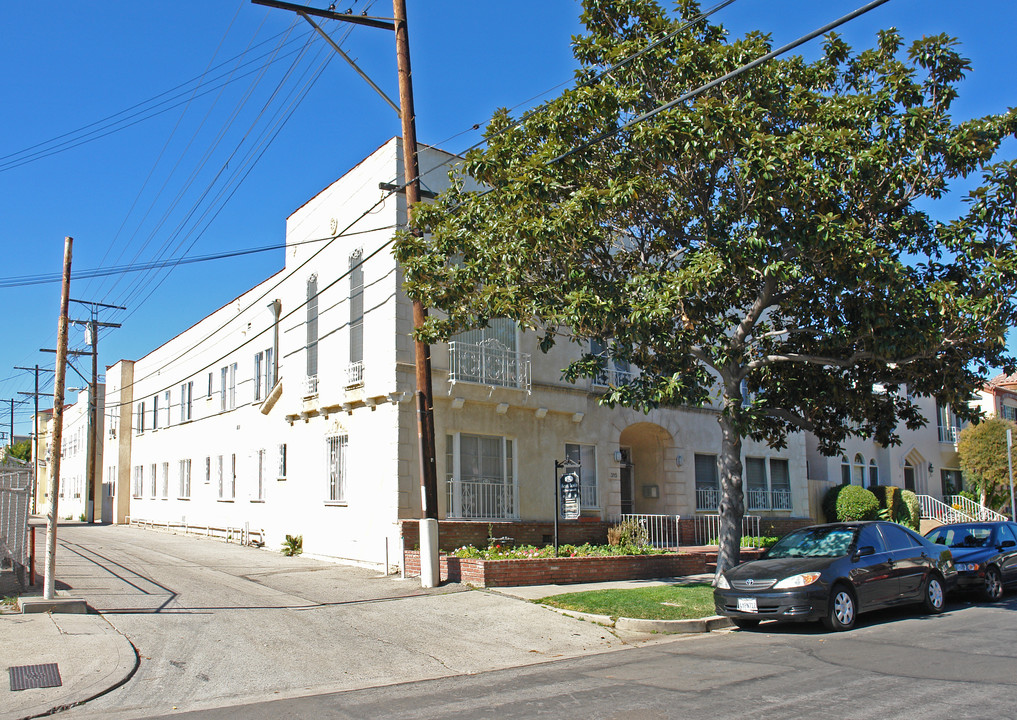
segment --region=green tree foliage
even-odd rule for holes
[[[32,441],[27,439],[13,444],[7,451],[9,457],[17,458],[24,461],[31,461],[32,457]]]
[[[719,26],[700,21],[674,38],[602,74],[699,13],[695,2],[681,0],[675,18],[652,0],[584,0],[585,33],[574,39],[579,83],[520,122],[499,110],[486,128],[487,148],[469,152],[449,191],[414,215],[419,234],[401,236],[395,253],[406,269],[406,291],[444,314],[431,316],[422,336],[433,342],[504,316],[539,334],[544,351],[557,342],[597,340],[609,347],[608,356],[587,353],[564,370],[568,379],[595,376],[612,357],[640,368],[636,380],[611,388],[604,401],[639,408],[712,405],[719,410],[722,531],[718,573],[737,563],[743,503],[741,445],[745,436],[781,448],[789,432],[811,431],[824,452],[835,453],[851,433],[892,445],[899,421],[912,429],[926,422],[902,388],[962,409],[989,366],[1009,366],[1004,335],[1014,320],[1014,215],[1017,163],[992,163],[1001,141],[1017,129],[1017,111],[954,123],[949,110],[969,65],[946,35],[925,37],[907,46],[895,30],[880,31],[873,48],[855,52],[836,34],[827,37],[819,60],[777,59],[608,137],[626,123],[770,51],[770,37],[756,32],[734,40]],[[953,180],[982,173],[963,215],[948,223],[935,222],[927,213]]]
[[[960,465],[966,481],[978,493],[978,500],[982,505],[994,509],[999,509],[1009,504],[1009,470],[1007,453],[1006,430],[1009,428],[1017,442],[1017,424],[994,416],[963,428],[958,439],[958,452],[960,456]]]

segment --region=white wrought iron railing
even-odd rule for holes
[[[719,488],[707,487],[697,487],[695,491],[696,497],[696,510],[715,510],[719,508],[721,494]]]
[[[346,378],[345,387],[349,389],[363,386],[364,382],[364,365],[362,361],[351,362],[345,369]]]
[[[303,395],[306,398],[315,397],[318,393],[318,375],[305,376],[304,382]]]
[[[920,515],[922,519],[934,519],[944,523],[964,522],[973,520],[973,518],[968,516],[958,507],[956,508],[938,499],[928,495],[917,495],[920,508]]]
[[[647,532],[647,539],[652,546],[660,548],[680,548],[680,515],[642,514],[622,514],[611,519],[612,524],[632,520],[638,522]]]
[[[458,519],[476,519],[493,520],[516,519],[518,515],[516,508],[516,490],[514,485],[498,478],[465,481],[452,479],[448,481],[448,517]]]
[[[957,426],[938,425],[939,442],[944,443],[957,443],[961,428]]]
[[[721,519],[719,515],[695,515],[693,519],[695,535],[697,545],[719,545]],[[746,515],[742,519],[742,534],[741,547],[759,547],[760,527],[760,516]]]
[[[531,392],[531,362],[529,354],[510,350],[495,339],[490,339],[479,343],[465,343],[461,341],[453,341],[449,342],[450,360],[450,383],[465,382],[504,387],[518,388]]]
[[[609,363],[609,367],[607,367],[596,376],[593,380],[593,386],[598,387],[621,386],[630,383],[636,373],[626,369],[615,367]]]
[[[1010,519],[1007,516],[990,509],[968,498],[961,495],[952,495],[944,498],[944,502],[954,508],[958,509],[965,515],[974,520],[981,521],[1006,521]]]

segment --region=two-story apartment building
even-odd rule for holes
[[[402,179],[401,144],[394,138],[293,213],[287,220],[285,268],[135,362],[122,361],[107,371],[106,480],[113,519],[264,529],[268,546],[277,547],[286,534],[302,536],[305,552],[359,563],[384,564],[387,548],[396,559],[401,520],[420,517],[411,304],[401,289],[401,272],[390,251],[393,234],[406,220],[405,196],[392,190]],[[682,515],[716,511],[719,495],[716,461],[721,435],[713,408],[664,408],[645,413],[598,403],[608,384],[624,382],[630,369],[613,364],[602,378],[577,384],[564,382],[560,369],[585,348],[564,344],[543,355],[533,336],[497,319],[487,328],[470,331],[432,349],[440,518],[473,521],[551,521],[555,511],[555,461],[570,461],[580,477],[582,516],[604,520],[625,513]],[[780,518],[809,516],[805,437],[793,436],[784,451],[745,441],[746,491],[748,511]],[[445,167],[455,156],[422,146],[420,162],[429,191],[440,192],[447,181]]]
[[[88,478],[90,474],[88,449],[89,435],[89,393],[86,388],[78,392],[77,401],[63,407],[63,423],[61,442],[61,463],[58,487],[58,518],[63,519],[77,519],[88,516],[89,508]],[[53,410],[41,411],[34,420],[39,436],[40,459],[38,476],[35,487],[37,511],[44,511],[49,500],[48,492],[52,455],[57,449],[52,446],[53,426]],[[96,437],[102,437],[105,395],[104,385],[99,383],[96,394],[98,405],[97,419],[99,426]],[[96,447],[95,472],[97,478],[103,466],[103,448],[101,444]],[[97,493],[94,499],[97,507],[100,497]]]

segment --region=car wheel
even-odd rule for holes
[[[849,587],[840,583],[833,588],[829,603],[827,614],[823,621],[828,630],[843,631],[851,629],[855,623],[857,612],[857,608],[855,596]]]
[[[989,567],[986,571],[984,588],[982,593],[985,600],[992,602],[998,601],[1003,596],[1003,588],[1002,579],[999,570],[994,567]]]
[[[761,621],[757,619],[739,618],[733,618],[732,620],[735,626],[741,629],[751,629],[757,627]]]
[[[928,577],[923,598],[923,607],[926,612],[931,613],[941,613],[945,607],[945,593],[943,587],[942,581],[938,574],[933,573]]]

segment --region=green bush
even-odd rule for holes
[[[901,489],[895,486],[876,485],[868,489],[876,496],[880,509],[886,509],[886,519],[895,520],[903,510],[900,498],[900,493]]]
[[[822,509],[827,522],[835,522],[838,520],[837,511],[837,500],[840,493],[847,485],[841,484],[830,488],[825,494],[822,503]]]
[[[836,499],[836,517],[838,521],[872,520],[877,517],[879,510],[879,503],[875,495],[867,489],[857,486],[848,485],[842,488]]]
[[[898,521],[906,525],[919,532],[920,526],[921,510],[919,501],[917,495],[912,491],[904,489],[901,493],[901,506],[906,512],[906,522]]]
[[[607,531],[608,544],[614,546],[630,546],[641,547],[649,544],[648,533],[645,527],[637,519],[626,519],[620,523],[611,527]]]

